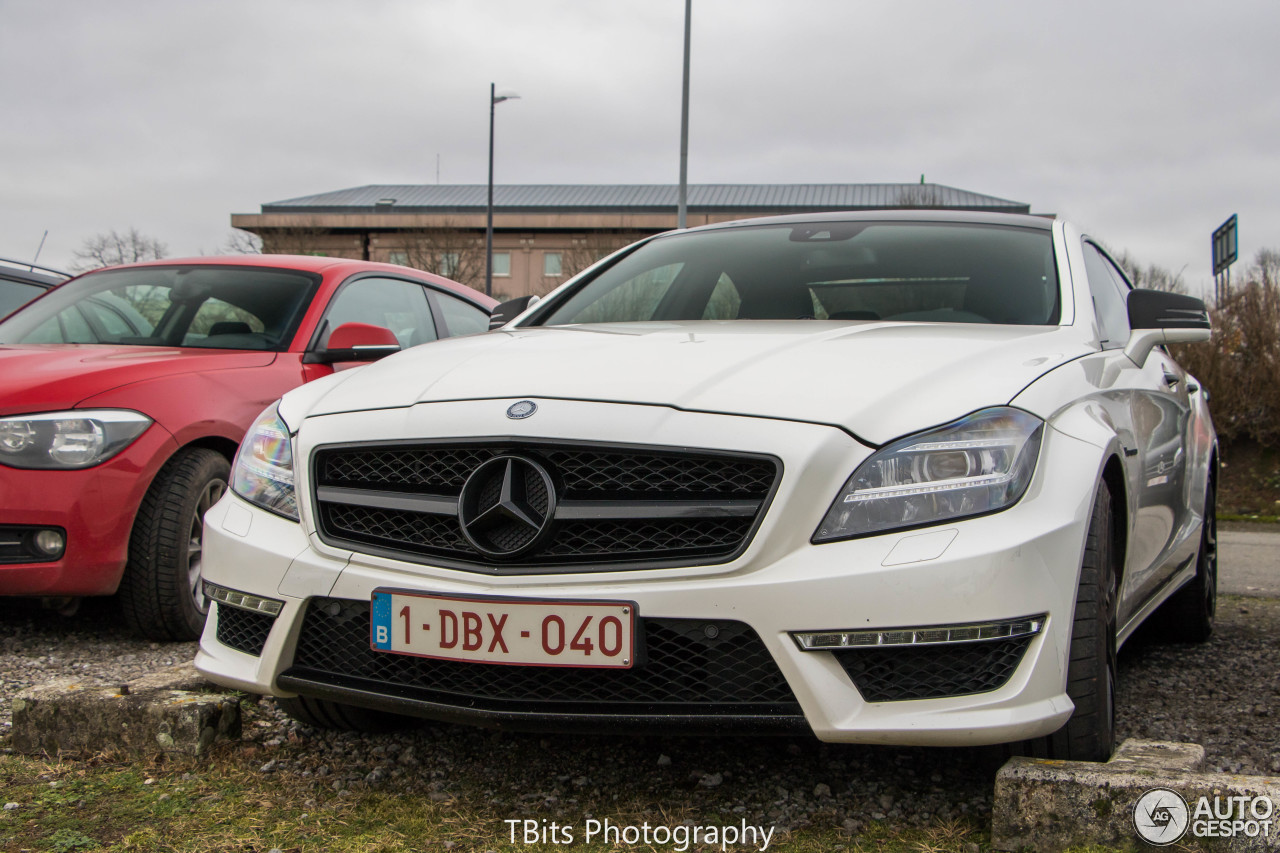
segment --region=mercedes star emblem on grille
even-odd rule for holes
[[[554,517],[556,502],[555,488],[549,473],[537,462],[520,455],[501,455],[490,459],[475,469],[463,485],[458,506],[458,521],[464,536],[480,553],[495,559],[513,559],[529,551],[542,542]]]
[[[537,405],[533,402],[528,400],[522,400],[511,405],[506,412],[507,416],[512,419],[524,419],[529,417],[535,413],[537,409]]]

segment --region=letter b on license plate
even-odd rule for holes
[[[621,602],[463,597],[380,589],[373,593],[371,605],[371,645],[375,650],[447,660],[515,665],[626,668],[634,664],[635,605],[630,602]]]

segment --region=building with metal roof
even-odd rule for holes
[[[484,287],[484,236],[487,207],[487,185],[368,185],[262,204],[260,214],[232,214],[232,226],[261,236],[265,251],[322,254],[385,261],[431,270],[471,285]],[[499,298],[546,292],[599,257],[642,236],[676,228],[677,185],[592,185],[495,185],[494,190],[494,292]],[[833,211],[915,208],[1030,213],[1025,203],[932,183],[876,184],[705,184],[688,186],[688,226],[769,215]]]

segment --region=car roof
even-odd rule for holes
[[[691,228],[687,231],[702,231],[765,225],[781,225],[823,222],[899,222],[989,224],[1024,227],[1050,230],[1056,218],[1051,215],[1044,215],[949,210],[945,209],[884,209],[882,210],[842,211],[781,215],[729,221]]]
[[[236,266],[287,269],[326,275],[344,276],[360,272],[374,272],[418,278],[455,293],[461,297],[490,309],[497,301],[470,287],[432,273],[402,266],[369,261],[321,256],[277,254],[240,254],[238,255],[212,256],[155,260],[102,268],[114,270],[151,267],[202,266]]]
[[[4,258],[0,258],[0,278],[50,288],[70,278],[69,274],[50,268]]]

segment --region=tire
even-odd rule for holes
[[[1064,726],[1055,733],[1027,744],[1029,753],[1049,758],[1077,761],[1107,761],[1114,750],[1114,720],[1115,716],[1117,575],[1115,564],[1115,535],[1110,489],[1103,483],[1096,495],[1080,569],[1067,671],[1067,693],[1076,708]]]
[[[416,719],[390,713],[304,696],[298,696],[293,698],[276,697],[275,701],[279,708],[295,720],[317,728],[368,733],[378,733],[405,728],[418,723]]]
[[[130,538],[128,564],[117,595],[126,624],[134,631],[152,640],[185,641],[199,639],[209,609],[202,588],[203,515],[226,491],[231,469],[228,460],[215,450],[192,448],[178,452],[163,466],[141,504]]]
[[[1205,643],[1212,634],[1216,609],[1218,570],[1217,532],[1216,521],[1216,488],[1212,479],[1207,488],[1205,509],[1200,546],[1196,561],[1196,575],[1161,606],[1156,617],[1159,639],[1177,643]]]

